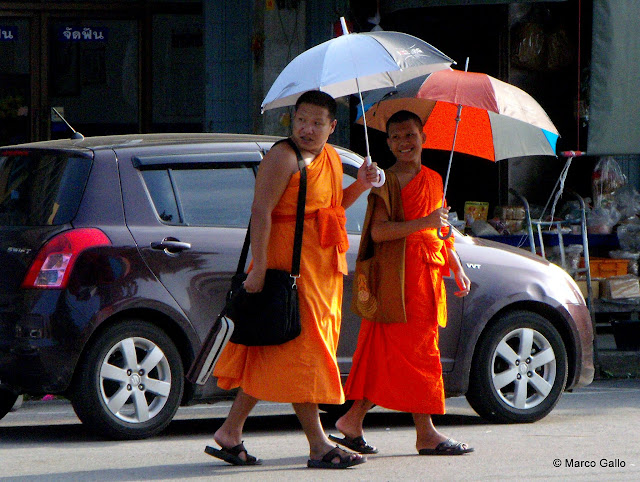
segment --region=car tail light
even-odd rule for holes
[[[0,156],[4,157],[23,156],[28,156],[29,152],[28,151],[16,150],[3,150],[5,151],[0,151]]]
[[[22,284],[22,288],[39,288],[62,289],[66,287],[70,274],[79,255],[85,250],[92,247],[112,245],[109,239],[101,230],[94,228],[83,228],[64,232],[54,237],[43,246],[31,266]]]

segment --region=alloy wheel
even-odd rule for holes
[[[556,356],[553,348],[549,341],[539,332],[530,328],[518,328],[508,333],[498,344],[493,355],[492,364],[492,381],[495,391],[505,404],[517,409],[529,409],[535,407],[546,399],[553,387],[556,379]]]
[[[171,372],[168,360],[162,350],[150,340],[138,337],[129,337],[114,345],[104,358],[99,374],[102,399],[110,412],[116,417],[125,422],[136,423],[144,422],[156,416],[166,404],[171,388]]]

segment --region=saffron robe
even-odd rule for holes
[[[300,276],[297,280],[302,331],[298,337],[282,345],[249,347],[232,343],[227,344],[213,372],[219,387],[227,390],[239,387],[247,394],[258,399],[279,402],[340,404],[345,401],[336,356],[340,328],[343,287],[343,275],[346,271],[346,252],[348,244],[342,200],[342,166],[339,154],[327,144],[324,149],[307,167],[307,187]],[[267,267],[290,271],[292,254],[300,173],[296,172],[291,178],[281,198],[272,213],[272,227],[268,246]]]
[[[444,414],[444,390],[438,342],[438,328],[446,325],[446,294],[442,275],[449,271],[447,248],[453,248],[453,236],[444,241],[439,239],[435,229],[426,229],[412,234],[405,239],[405,280],[404,295],[407,323],[375,323],[363,318],[360,328],[357,348],[354,354],[352,367],[345,387],[346,397],[355,400],[366,399],[385,408],[412,413]],[[442,205],[443,190],[441,176],[422,165],[421,171],[400,191],[405,220],[412,220],[427,215]]]

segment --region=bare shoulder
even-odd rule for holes
[[[279,142],[272,147],[266,154],[261,163],[264,168],[271,170],[277,170],[291,174],[298,170],[297,163],[297,157],[291,146],[286,142]]]

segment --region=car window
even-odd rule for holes
[[[234,227],[246,227],[249,222],[255,184],[255,176],[252,169],[245,167],[236,168],[183,170],[173,171],[177,191],[187,224],[194,225],[212,225]]]
[[[163,221],[171,224],[202,225],[233,227],[246,227],[249,221],[255,183],[255,176],[252,167],[246,164],[231,164],[225,163],[218,167],[202,169],[183,169],[149,170],[141,172],[148,189],[159,217]]]
[[[360,234],[362,231],[367,205],[368,190],[360,196],[357,199],[346,211],[346,226],[347,232],[354,234]],[[344,172],[343,177],[343,189],[355,181],[357,174],[357,169],[352,166],[347,164],[343,164],[343,168]]]
[[[68,224],[77,211],[88,178],[92,163],[91,159],[62,152],[38,152],[18,150],[0,151],[0,226],[40,226]]]
[[[169,171],[165,170],[151,170],[143,172],[143,178],[150,194],[157,213],[160,219],[166,223],[175,224],[183,222],[179,215],[177,203],[169,175]]]

